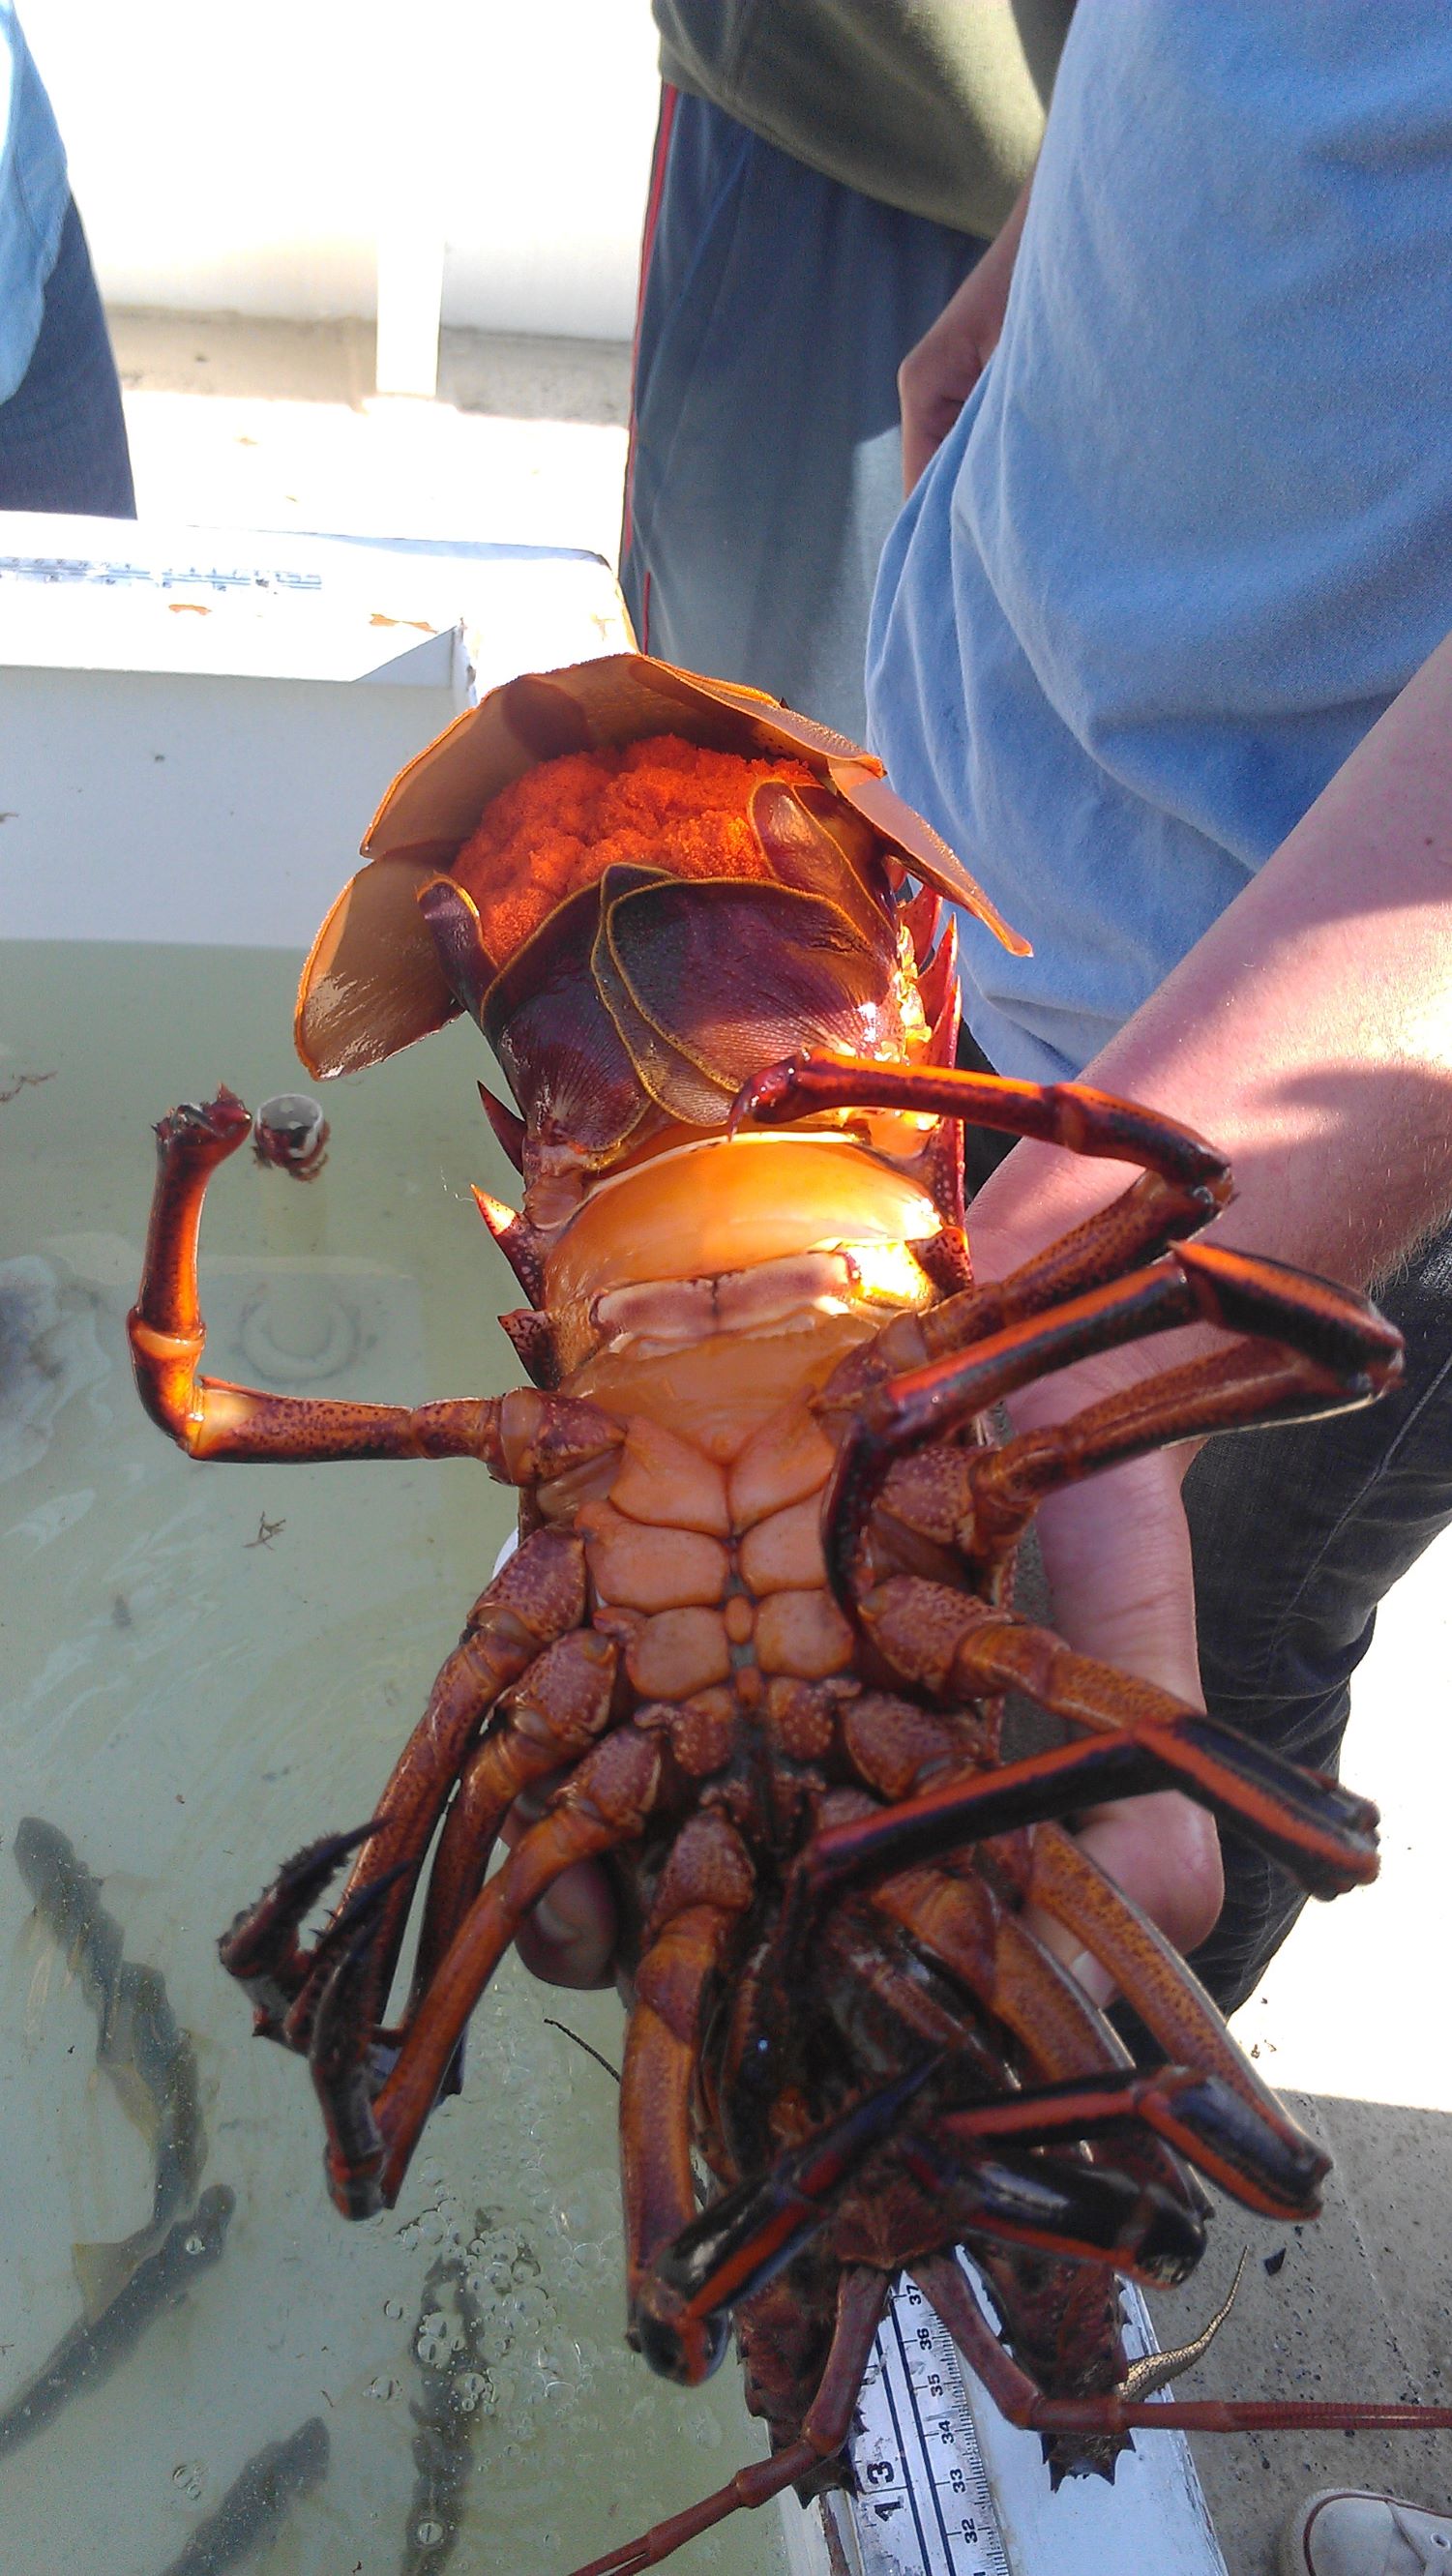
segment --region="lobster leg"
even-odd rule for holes
[[[1131,2272],[1161,2285],[1183,2279],[1204,2251],[1201,2211],[1176,2185],[1179,2168],[1168,2168],[1168,2183],[1059,2158],[992,2155],[991,2147],[1039,2146],[1146,2121],[1179,2147],[1214,2129],[1225,2114],[1226,2088],[1175,2069],[1153,2079],[1118,2070],[1074,2083],[1025,2091],[978,2111],[935,2117],[928,2132],[902,2134],[903,2114],[943,2061],[930,2059],[870,2095],[692,2221],[656,2260],[645,2296],[673,2351],[684,2349],[687,2327],[697,2332],[765,2286],[834,2217],[836,2206],[870,2155],[887,2140],[952,2233],[977,2234]],[[670,2360],[665,2375],[682,2378],[686,2373]]]
[[[1396,1381],[1401,1369],[1402,1338],[1365,1299],[1271,1262],[1214,1248],[1180,1245],[1164,1260],[946,1357],[888,1380],[867,1394],[843,1437],[824,1503],[823,1536],[829,1583],[846,1615],[855,1616],[853,1576],[859,1540],[894,1459],[970,1424],[1016,1389],[1062,1366],[1183,1324],[1201,1322],[1289,1347],[1291,1379],[1285,1382],[1270,1353],[1258,1354],[1269,1373],[1254,1365],[1222,1375],[1217,1356],[1170,1373],[1163,1412],[1156,1385],[1118,1407],[1093,1407],[1086,1447],[1076,1455],[1074,1421],[1064,1428],[1067,1465],[1059,1481],[1210,1428],[1247,1427],[1268,1412],[1331,1412],[1369,1403]],[[1055,1435],[1045,1432],[1033,1447],[1052,1462]],[[1029,1509],[1045,1485],[1028,1473]]]
[[[316,2011],[309,2059],[328,2134],[326,2167],[334,2200],[346,2216],[365,2216],[395,2202],[415,2146],[449,2069],[468,2020],[519,1925],[565,1869],[637,1837],[659,1793],[663,1759],[656,1743],[632,1729],[622,1729],[593,1748],[469,1908],[416,2014],[404,2029],[381,2085],[371,2035],[384,1989],[373,1925],[333,1970]]]
[[[1148,1172],[1108,1205],[1002,1277],[956,1287],[938,1306],[896,1317],[838,1364],[817,1402],[823,1415],[852,1411],[866,1388],[986,1339],[1131,1272],[1163,1255],[1174,1243],[1201,1230],[1221,1204],[1208,1190]],[[929,1268],[934,1247],[930,1242],[921,1254]]]
[[[1103,1964],[1161,2047],[1170,2065],[1197,2069],[1228,2085],[1245,2107],[1254,2132],[1271,2132],[1281,2158],[1313,2160],[1303,2189],[1303,2203],[1288,2214],[1304,2216],[1330,2162],[1289,2117],[1275,2093],[1255,2074],[1212,2002],[1178,1951],[1123,1893],[1075,1839],[1055,1824],[1043,1824],[1032,1837],[1019,1883],[1025,1900],[1064,1923]],[[1222,2152],[1221,2166],[1197,2153],[1195,2162],[1244,2202],[1256,2184],[1256,2169],[1249,2172]],[[1287,2215],[1279,2200],[1252,2202],[1272,2215]],[[1005,1865],[1015,1866],[1010,1850]]]
[[[1050,2435],[1064,2433],[1103,2436],[1139,2430],[1242,2432],[1282,2429],[1417,2431],[1452,2429],[1452,2406],[1323,2401],[1234,2401],[1164,2398],[1142,2403],[1113,2391],[1087,2398],[1048,2399],[1005,2350],[983,2314],[962,2271],[947,2258],[939,2257],[913,2267],[913,2277],[953,2338],[968,2365],[983,2382],[1005,2419],[1023,2428]]]
[[[691,2101],[699,2066],[703,2011],[732,1926],[732,1916],[716,1907],[687,1907],[666,1926],[642,1962],[641,1982],[629,2024],[621,2081],[621,2161],[626,2243],[628,2339],[656,2369],[688,2386],[709,2378],[724,2355],[726,2333],[714,2320],[673,2315],[669,2339],[660,2332],[646,2291],[653,2255],[689,2224],[696,2200],[691,2159]]]
[[[1282,1353],[1263,1343],[1240,1342],[1223,1353],[1190,1362],[1090,1407],[1060,1423],[1007,1440],[1000,1448],[944,1448],[909,1458],[891,1466],[879,1492],[887,1518],[954,1551],[988,1580],[1013,1551],[1043,1499],[1071,1482],[1163,1446],[1232,1428],[1304,1419],[1343,1406],[1342,1381],[1303,1355]]]
[[[430,1873],[412,1979],[409,2012],[416,2010],[460,1924],[484,1882],[497,1834],[509,1807],[522,1792],[584,1754],[609,1724],[614,1699],[618,1650],[612,1641],[592,1629],[575,1628],[544,1649],[501,1702],[501,1722],[466,1757],[447,1813]]]
[[[959,1875],[924,1869],[896,1873],[871,1892],[873,1909],[894,1921],[1019,2039],[1039,2073],[1056,2078],[1129,2064],[1127,2052],[1069,1972],[1036,1941],[983,1873]],[[956,1769],[958,1777],[981,1777],[982,1763],[954,1761],[953,1735],[945,1718],[882,1694],[866,1694],[846,1710],[842,1742],[860,1778],[889,1806],[900,1806]]]
[[[340,1862],[375,1830],[372,1819],[365,1826],[322,1838],[286,1860],[264,1896],[237,1917],[218,1945],[223,1966],[242,1984],[254,2006],[254,2035],[280,2037],[283,2019],[313,1969],[314,1954],[298,1943],[298,1927],[332,1882]]]
[[[686,2384],[698,2384],[713,2372],[724,2353],[725,2332],[677,2307],[667,2332],[652,2308],[648,2292],[655,2257],[693,2223],[698,2203],[692,2164],[692,2105],[699,2074],[705,2016],[735,1928],[754,1900],[756,1877],[740,1837],[723,1815],[699,1814],[688,1823],[671,1852],[653,1913],[648,1946],[637,1973],[622,2070],[620,2130],[630,2341],[645,2351],[652,2367]]]
[[[980,1876],[952,1878],[936,1870],[898,1872],[872,1891],[872,1905],[903,1928],[914,1942],[972,1993],[1029,2050],[1032,2062],[1050,2076],[1077,2074],[1088,2068],[1112,2069],[1119,2064],[1119,2046],[1068,1970],[1044,1949]]]
[[[748,1080],[736,1097],[729,1121],[731,1133],[746,1119],[769,1126],[850,1106],[938,1115],[1066,1148],[1080,1155],[1139,1165],[1187,1187],[1207,1190],[1220,1205],[1229,1197],[1229,1170],[1225,1158],[1193,1131],[1168,1118],[1080,1083],[1041,1085],[952,1068],[896,1066],[806,1049]]]
[[[1107,2073],[1026,2091],[1002,2101],[945,2114],[936,2125],[936,2136],[975,2153],[997,2136],[1026,2147],[1098,2137],[1127,2121],[1144,2124],[1233,2195],[1268,2216],[1301,2220],[1319,2214],[1319,2189],[1331,2161],[1285,2119],[1263,2120],[1247,2104],[1243,2090],[1193,2068],[1167,2066],[1148,2074]]]
[[[864,2097],[797,2147],[780,2155],[765,2174],[751,2178],[681,2226],[671,2242],[658,2250],[634,2300],[643,2351],[660,2374],[689,2385],[707,2375],[707,2369],[691,2366],[710,2335],[710,2348],[719,2359],[726,2312],[765,2287],[831,2218],[838,2198],[870,2155],[897,2132],[903,2111],[940,2062],[932,2057]],[[720,2319],[721,2335],[710,2333]]]
[[[904,2169],[934,2198],[947,2237],[977,2237],[1114,2270],[1156,2287],[1175,2286],[1187,2279],[1204,2253],[1204,2225],[1197,2206],[1181,2192],[1110,2167],[1045,2154],[988,2156],[976,2142],[965,2170],[961,2155],[945,2156],[926,2138],[906,2138],[898,2148]],[[1034,2126],[1034,2096],[1016,2097],[1030,2133]]]
[[[871,1893],[875,1909],[900,1924],[919,1953],[945,1970],[1020,2040],[1027,2079],[1113,2083],[1124,2079],[1129,2057],[1111,2027],[1089,2003],[1075,1979],[1002,1904],[984,1874],[918,1870],[895,1875]],[[1123,2171],[1182,2211],[1187,2227],[1199,2226],[1198,2196],[1171,2148],[1179,2141],[1153,2135],[1151,2123],[1117,2146],[1116,2158]]]
[[[1006,1837],[993,1855],[1023,1900],[1057,1916],[1104,1963],[1157,2037],[1171,2065],[1213,2076],[1233,2091],[1244,2108],[1238,2127],[1221,2119],[1212,2135],[1186,2147],[1192,2159],[1234,2195],[1272,2215],[1306,2216],[1328,2163],[1249,2068],[1216,2010],[1178,1954],[1070,1836],[1046,1822],[1031,1836]],[[1020,2040],[1031,2066],[1050,2079],[1078,2079],[1097,2067],[1107,2076],[1123,2060],[1101,2017],[1084,1999],[1077,1983],[1006,1906],[985,1874],[916,1869],[893,1874],[872,1892],[872,1905],[907,1931],[917,1947],[942,1966]],[[873,1722],[858,1729],[857,1760],[871,1777],[870,1756],[894,1771],[893,1702],[879,1702]],[[898,1794],[911,1796],[918,1783],[910,1780]],[[1171,2146],[1188,2143],[1162,2130]]]
[[[901,1671],[944,1700],[973,1700],[1021,1689],[1068,1722],[1093,1730],[1096,1741],[1074,1742],[985,1774],[947,1779],[889,1810],[828,1827],[803,1849],[788,1880],[781,1936],[785,1955],[799,1963],[806,1934],[828,1892],[872,1880],[1021,1826],[1060,1819],[1089,1804],[1175,1785],[1256,1840],[1316,1894],[1332,1894],[1376,1876],[1375,1809],[1328,1779],[1300,1770],[1160,1689],[1075,1653],[1053,1634],[948,1588],[901,1576],[877,1588],[860,1607],[874,1645]]]
[[[382,2011],[422,1859],[467,1749],[498,1696],[557,1637],[580,1626],[586,1609],[583,1544],[572,1536],[546,1529],[535,1532],[501,1569],[472,1609],[462,1642],[440,1670],[424,1712],[383,1793],[367,1843],[345,1886],[341,1904],[349,1908],[385,1875],[398,1873],[370,1926],[370,1958]],[[298,1927],[321,1891],[315,1870],[300,1874],[291,1864],[280,1881],[234,1923],[219,1945],[223,1965],[245,1982],[254,1999],[257,2032],[305,2048],[316,1995],[312,1987],[314,1958],[297,1943]]]
[[[871,2266],[846,2267],[839,2287],[836,2326],[823,2375],[803,2424],[801,2438],[770,2458],[737,2472],[727,2485],[629,2543],[575,2571],[575,2576],[641,2576],[641,2571],[663,2562],[689,2541],[742,2508],[757,2508],[835,2456],[849,2437],[853,2412],[888,2294],[889,2278]]]
[[[316,1461],[356,1458],[472,1457],[481,1460],[498,1480],[523,1486],[609,1454],[621,1441],[621,1431],[592,1405],[522,1390],[503,1398],[446,1400],[414,1408],[275,1395],[196,1375],[206,1339],[198,1297],[197,1242],[203,1200],[212,1172],[245,1142],[251,1125],[243,1104],[225,1087],[205,1108],[186,1103],[157,1124],[158,1169],[139,1299],[127,1323],[139,1391],[150,1418],[193,1457],[206,1459]]]
[[[1188,1130],[1083,1085],[1037,1086],[943,1068],[898,1068],[808,1052],[766,1072],[744,1087],[732,1109],[732,1130],[747,1116],[769,1123],[839,1107],[902,1105],[1047,1141],[1145,1166],[1142,1177],[1109,1204],[1005,1277],[963,1288],[934,1309],[888,1322],[871,1343],[842,1362],[820,1398],[824,1412],[853,1400],[865,1386],[996,1334],[1157,1258],[1174,1242],[1201,1230],[1233,1194],[1230,1169],[1223,1157]]]

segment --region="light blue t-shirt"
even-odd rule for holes
[[[969,1022],[1004,1073],[1045,1080],[1077,1072],[1235,897],[1452,624],[1452,6],[1433,0],[1081,0],[1062,65],[998,353],[888,541],[868,645],[870,733],[898,791],[931,818],[1035,950],[1011,960],[976,922],[962,922]]]
[[[54,268],[69,200],[66,158],[51,107],[9,0],[0,0],[0,402],[10,399],[27,372],[40,330],[46,285]]]

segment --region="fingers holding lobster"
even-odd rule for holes
[[[1089,1473],[1208,1432],[1355,1408],[1386,1392],[1402,1372],[1402,1338],[1366,1299],[1274,1264],[1208,1246],[1179,1245],[1163,1259],[871,1389],[842,1438],[824,1506],[824,1549],[833,1593],[848,1616],[855,1615],[858,1557],[866,1527],[894,1459],[949,1437],[1040,1377],[1161,1332],[1200,1322],[1258,1337],[1251,1350],[1197,1360],[965,1464],[963,1508],[953,1535],[969,1560],[994,1565],[1006,1555],[1045,1495]]]
[[[885,1660],[936,1698],[953,1701],[1024,1691],[1048,1711],[1092,1736],[966,1781],[949,1781],[881,1816],[827,1830],[810,1845],[796,1868],[802,1885],[821,1893],[1016,1827],[1074,1814],[1105,1799],[1173,1785],[1253,1838],[1315,1894],[1332,1894],[1376,1876],[1376,1808],[1321,1775],[1306,1772],[1155,1686],[1076,1653],[1053,1633],[959,1592],[912,1577],[897,1577],[880,1586],[859,1606],[864,1628]]]

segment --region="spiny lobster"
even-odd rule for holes
[[[394,2202],[433,2102],[458,2084],[464,2027],[519,1926],[568,1865],[603,1856],[618,1885],[631,1998],[620,2101],[630,2337],[658,2371],[694,2383],[717,2365],[731,2321],[773,2456],[580,2576],[633,2576],[740,2506],[845,2481],[852,2406],[894,2276],[908,2268],[1006,2414],[1055,2443],[1061,2467],[1108,2466],[1133,2427],[1452,2424],[1452,2408],[1145,2402],[1118,2343],[1113,2272],[1176,2282],[1199,2255],[1206,2203],[1187,2163],[1259,2212],[1312,2215],[1327,2162],[1260,2081],[1177,1953],[1098,1869],[1061,1821],[1102,1798],[1178,1786],[1329,1896],[1375,1874],[1375,1809],[1156,1689],[1084,1657],[1013,1610],[1014,1550],[1039,1501],[1069,1481],[1165,1442],[1369,1402],[1398,1375],[1399,1337],[1362,1298],[1248,1255],[1191,1243],[1230,1195],[1224,1159],[1182,1126],[1076,1084],[1045,1088],[958,1070],[953,898],[1019,947],[943,843],[893,797],[869,755],[755,693],[628,655],[513,681],[459,723],[397,781],[303,972],[296,1037],[314,1074],[359,1069],[467,1010],[492,1044],[518,1108],[480,1094],[525,1183],[523,1214],[479,1201],[529,1303],[503,1321],[534,1387],[410,1409],[268,1395],[202,1378],[195,1239],[208,1176],[250,1132],[232,1094],[164,1118],[145,1276],[130,1328],[143,1401],[195,1458],[473,1457],[520,1492],[522,1543],[475,1604],[368,1829],[302,1851],[221,1942],[263,2033],[307,2055],[324,2116],[331,2195],[353,2217]],[[964,1237],[962,1121],[1140,1167],[1103,1214],[1003,1279],[975,1282]],[[1100,1349],[1197,1320],[1225,1330],[1226,1349],[1082,1411],[1054,1432],[994,1439],[993,1409],[1026,1380]],[[1024,1914],[1069,1926],[1147,2024],[1167,2064],[1144,2074]],[[1064,1723],[1065,1742],[1006,1762],[998,1734],[1004,1694],[1027,1694]],[[411,1990],[397,2022],[385,2018],[406,1928],[431,1847]],[[564,1774],[496,1873],[485,1872],[513,1802]],[[972,2248],[1003,2316],[1000,2342],[953,2257]],[[342,1903],[311,1942],[303,1923],[357,1843]]]

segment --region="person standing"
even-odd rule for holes
[[[904,377],[908,448],[930,460],[888,545],[872,625],[869,728],[897,789],[940,828],[1035,952],[1010,961],[972,921],[962,924],[969,1025],[997,1071],[1039,1081],[1081,1076],[1196,1126],[1232,1156],[1240,1195],[1214,1237],[1369,1286],[1407,1338],[1404,1385],[1367,1413],[1239,1437],[1115,1471],[1044,1512],[1057,1622],[1084,1649],[1193,1693],[1196,1639],[1211,1713],[1314,1768],[1332,1770],[1379,1599],[1452,1515],[1452,372],[1452,27],[1439,0],[1368,11],[1356,0],[1224,0],[1212,11],[1161,0],[1088,0],[1072,27],[1015,260],[1000,345],[973,382],[973,280]],[[1301,1902],[1279,1869],[1229,1836],[1222,1856],[1207,1817],[1155,1798],[1092,1819],[1086,1838],[1184,1948],[1225,2010],[1246,1999]],[[1027,1145],[1013,1150],[973,1204],[975,1258],[995,1274],[1100,1206],[1123,1176]],[[1196,1346],[1184,1337],[1113,1354],[1013,1399],[1023,1427],[1142,1380]]]
[[[866,722],[862,670],[868,611],[880,550],[901,500],[897,367],[1006,220],[1033,159],[1071,0],[786,0],[654,0],[664,82],[643,246],[620,577],[641,648],[687,667],[760,687],[858,740]]]

